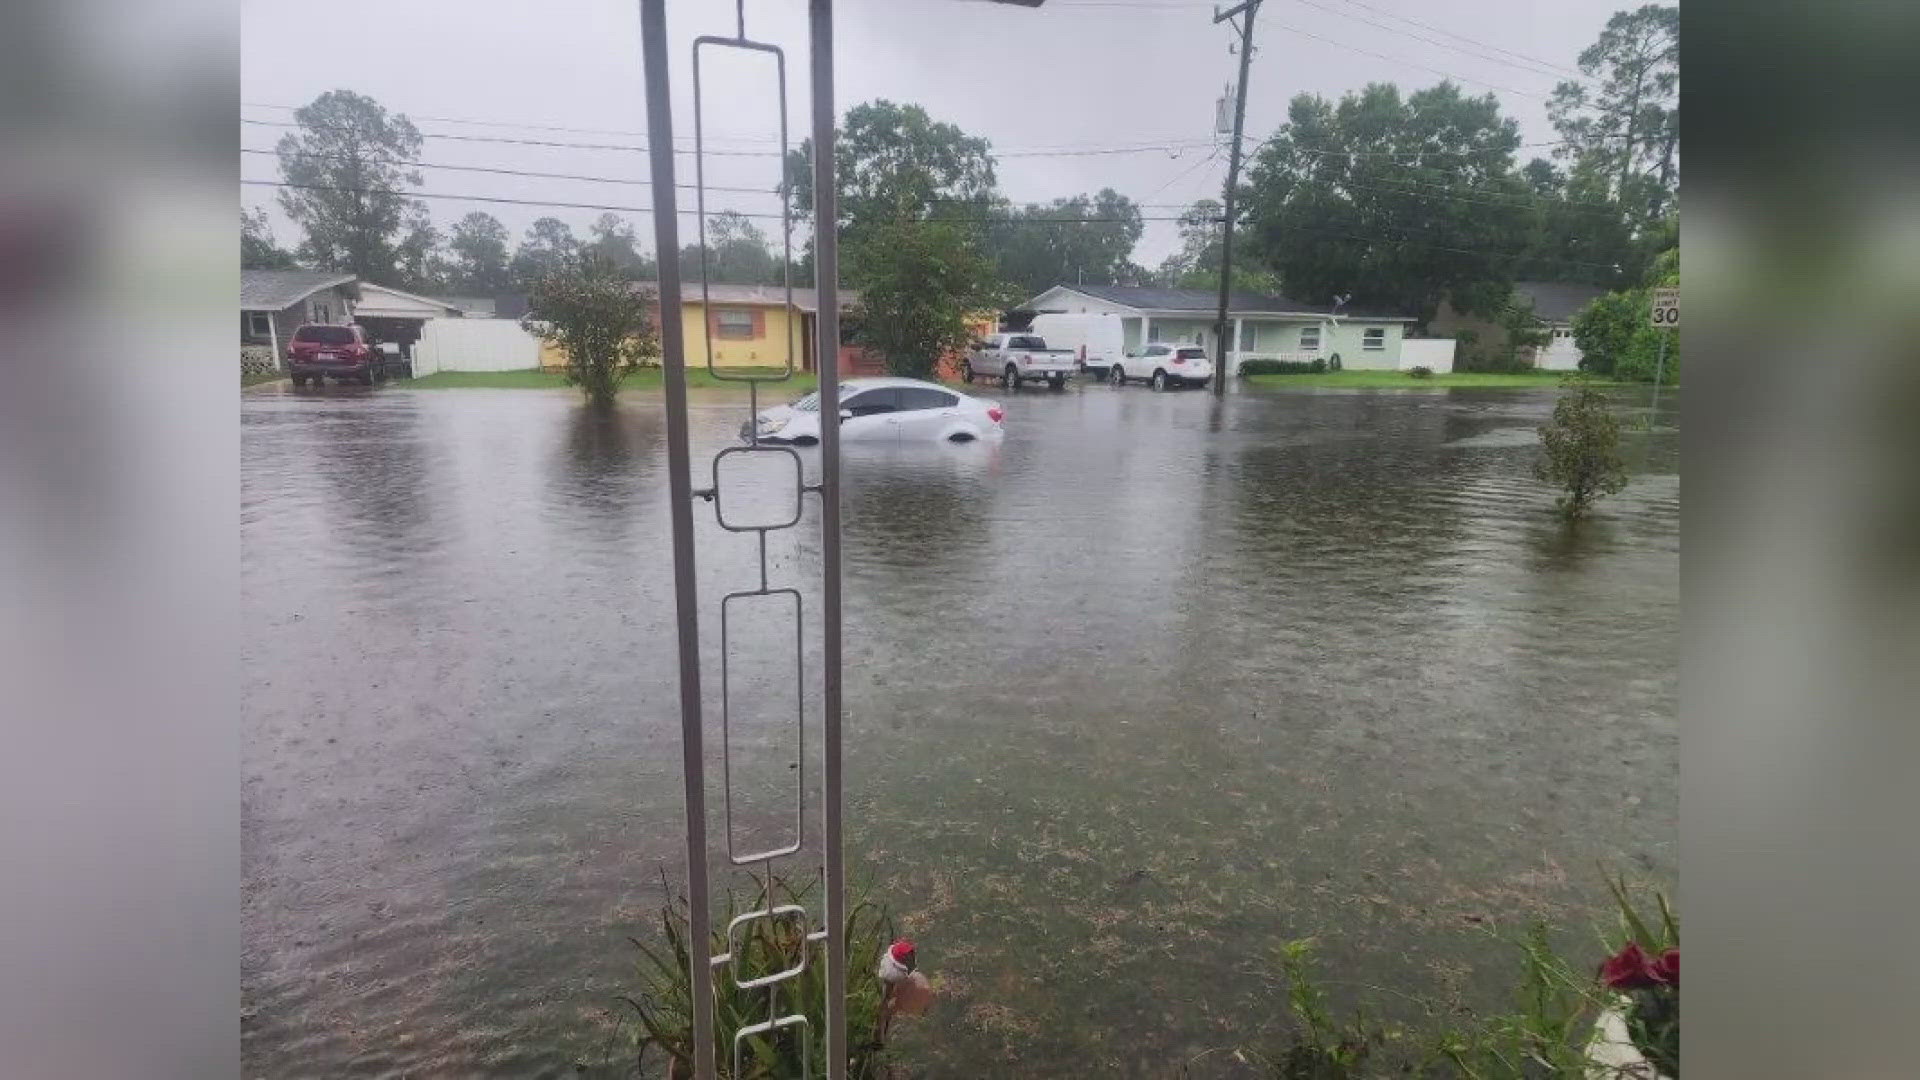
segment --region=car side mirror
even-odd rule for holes
[[[845,420],[853,419],[854,415],[850,409],[841,409],[839,412],[840,419]]]

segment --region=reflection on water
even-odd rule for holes
[[[901,1037],[935,1075],[1163,1075],[1204,1048],[1258,1040],[1276,1014],[1268,947],[1310,933],[1343,987],[1375,983],[1442,1000],[1485,1001],[1508,971],[1489,936],[1539,917],[1579,930],[1600,890],[1596,864],[1674,874],[1678,485],[1674,402],[1654,432],[1629,438],[1635,481],[1588,522],[1565,527],[1529,471],[1550,393],[1164,394],[1094,387],[1010,398],[1006,440],[960,446],[848,447],[845,548],[850,867],[898,913],[946,997]],[[611,996],[629,985],[624,935],[645,933],[661,870],[679,877],[680,796],[672,601],[661,415],[644,399],[597,416],[566,394],[472,391],[333,396],[248,394],[244,426],[245,1050],[249,1074],[550,1074],[599,1058]],[[790,744],[759,700],[791,692],[779,672],[741,669],[735,811],[756,835],[778,835],[791,811]],[[718,729],[719,595],[759,584],[754,538],[718,530],[704,502],[697,515],[707,702]],[[818,662],[817,508],[809,498],[803,526],[769,541],[769,581],[802,590],[804,653]],[[736,431],[745,406],[703,402],[693,413],[696,469]],[[730,628],[739,650],[791,648],[791,623],[767,617]],[[818,684],[802,700],[817,725]]]

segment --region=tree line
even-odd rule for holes
[[[1494,95],[1471,96],[1449,81],[1409,93],[1381,82],[1332,100],[1304,93],[1291,101],[1285,122],[1249,149],[1233,285],[1240,290],[1284,294],[1303,304],[1394,310],[1428,321],[1443,303],[1520,329],[1531,319],[1513,297],[1516,280],[1579,282],[1622,292],[1639,288],[1678,239],[1678,9],[1651,4],[1615,14],[1576,62],[1582,77],[1558,84],[1546,109],[1558,139],[1530,149]],[[1219,201],[1200,199],[1178,216],[1179,248],[1151,271],[1132,260],[1146,220],[1141,205],[1109,188],[1036,203],[1017,203],[1000,192],[992,144],[911,104],[876,99],[848,109],[835,142],[842,283],[864,295],[868,317],[851,322],[855,335],[909,369],[963,343],[967,314],[1004,308],[1056,284],[1144,284],[1211,289],[1217,284],[1223,223]],[[629,221],[604,212],[582,240],[559,218],[540,217],[518,241],[489,213],[469,212],[443,235],[406,186],[417,185],[421,136],[410,121],[362,95],[340,89],[295,112],[296,129],[275,148],[284,182],[279,205],[305,235],[291,253],[275,246],[262,212],[243,216],[243,258],[249,266],[300,264],[344,270],[416,290],[519,291],[584,257],[595,257],[629,279],[652,279],[658,268]],[[739,212],[709,218],[708,267],[713,281],[772,285],[790,270],[797,285],[812,283],[811,243],[801,245],[788,268],[763,229]],[[797,222],[806,223],[812,203],[811,140],[788,156],[785,184]],[[676,254],[687,277],[697,276],[701,248],[691,243]]]

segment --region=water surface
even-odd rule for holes
[[[1343,999],[1369,983],[1439,1000],[1495,1001],[1512,969],[1497,939],[1544,917],[1580,943],[1602,897],[1599,864],[1670,880],[1676,871],[1678,482],[1672,399],[1653,433],[1629,438],[1634,481],[1578,529],[1562,526],[1529,470],[1552,393],[1527,391],[1174,393],[1094,387],[1013,395],[1003,443],[848,449],[845,518],[849,861],[856,879],[891,905],[946,994],[932,1016],[902,1029],[902,1044],[929,1075],[1165,1075],[1202,1050],[1274,1037],[1276,943],[1311,934]],[[630,398],[609,418],[556,391],[267,390],[245,394],[243,415],[244,1051],[248,1075],[561,1075],[604,1058],[614,994],[631,989],[629,934],[643,935],[682,857],[679,737],[663,419],[658,399]],[[779,842],[792,827],[792,783],[817,784],[817,759],[797,770],[790,716],[803,703],[817,753],[818,680],[794,702],[788,617],[763,610],[732,619],[734,811],[743,846]],[[703,502],[699,519],[706,685],[718,745],[719,595],[759,584],[752,538],[718,530]],[[807,658],[817,663],[817,517],[810,499],[803,527],[770,543],[768,581],[801,588]],[[694,408],[695,462],[732,440],[745,403],[708,395]],[[720,758],[710,753],[714,841],[723,835]]]

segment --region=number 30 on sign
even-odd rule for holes
[[[1680,324],[1679,289],[1669,287],[1653,289],[1650,313],[1651,325],[1657,328],[1678,329]]]

